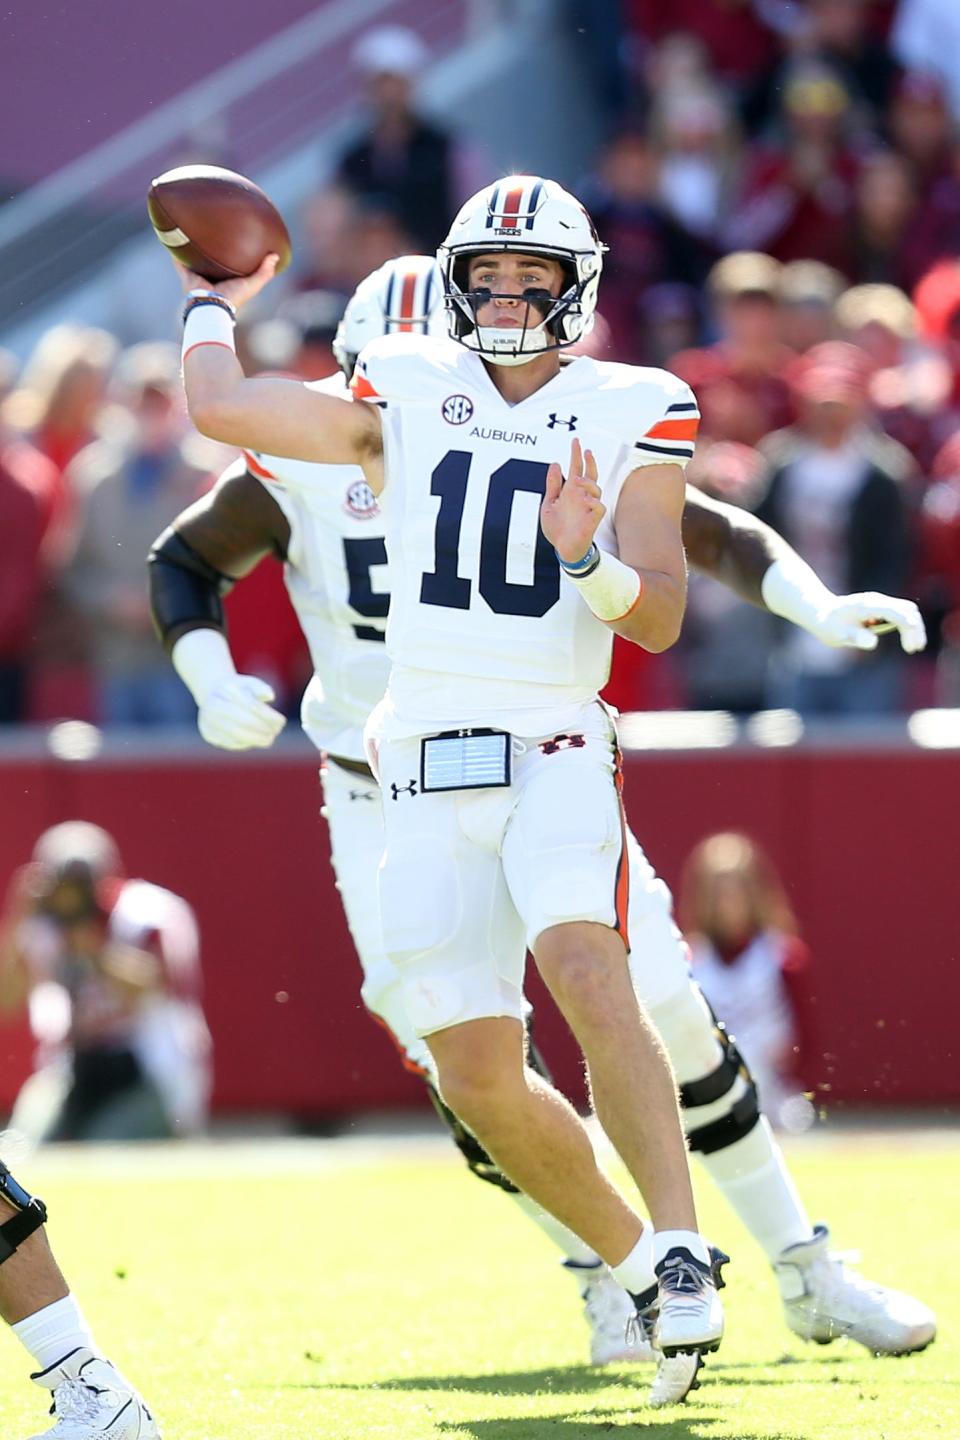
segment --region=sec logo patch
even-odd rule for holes
[[[444,420],[449,424],[459,426],[469,421],[475,410],[472,402],[467,396],[460,394],[449,396],[443,403],[441,409]]]
[[[368,519],[377,516],[380,512],[377,500],[367,481],[363,480],[352,483],[346,493],[344,508],[347,512],[357,518]]]

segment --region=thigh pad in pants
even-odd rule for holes
[[[384,800],[386,847],[379,874],[379,893],[385,951],[401,975],[403,999],[414,1032],[423,1036],[469,1020],[505,1016],[523,1018],[522,988],[525,956],[522,926],[508,891],[495,841],[512,804],[509,791],[413,794],[399,789],[409,773],[419,774],[419,745],[415,740],[382,744],[379,759],[384,796],[392,796],[391,783],[399,777],[397,801]],[[477,811],[499,806],[503,814],[498,826],[482,825],[488,844],[470,838]]]
[[[544,752],[533,742],[517,766],[520,792],[503,844],[504,868],[515,904],[523,919],[527,944],[532,949],[542,931],[559,924],[587,921],[626,931],[627,880],[622,813],[615,777],[612,743],[607,736],[589,735],[583,748]]]

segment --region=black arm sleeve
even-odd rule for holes
[[[225,615],[222,598],[232,586],[232,580],[214,568],[187,543],[173,527],[168,527],[154,543],[148,557],[149,592],[153,622],[161,642],[169,654],[176,639],[193,628],[213,628],[225,633]]]

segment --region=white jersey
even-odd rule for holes
[[[500,396],[481,359],[453,341],[395,334],[373,342],[361,353],[353,383],[356,396],[380,403],[383,416],[386,487],[383,500],[393,587],[386,647],[393,665],[387,695],[372,728],[376,737],[397,738],[453,727],[491,725],[528,736],[561,726],[602,688],[609,675],[613,631],[593,614],[561,572],[554,553],[538,526],[548,464],[567,466],[573,436],[596,453],[606,513],[595,538],[601,549],[617,554],[613,517],[622,484],[636,467],[673,461],[683,466],[692,455],[698,412],[690,387],[667,372],[577,357],[527,400],[511,406]]]
[[[384,643],[389,597],[383,516],[361,468],[349,465],[325,465],[248,452],[246,463],[283,510],[291,529],[284,580],[307,642],[315,672],[303,696],[301,719],[305,732],[318,747],[334,755],[362,761],[362,729],[367,718],[384,693],[389,667]],[[340,375],[312,383],[310,387],[348,400],[347,384]]]

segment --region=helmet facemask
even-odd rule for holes
[[[539,355],[573,345],[591,331],[604,250],[584,206],[555,182],[538,176],[514,175],[492,183],[467,201],[456,216],[437,256],[444,282],[449,336],[490,363],[505,365],[525,364]],[[508,298],[527,300],[522,327],[478,326],[477,317],[480,306],[492,296],[485,290],[471,289],[468,280],[469,262],[478,257],[499,254],[534,257],[559,262],[563,275],[560,294],[547,300],[542,291]]]
[[[582,315],[581,297],[585,283],[579,281],[574,267],[564,258],[546,254],[542,257],[559,261],[563,274],[562,290],[557,297],[544,289],[529,287],[519,294],[495,291],[487,287],[470,288],[468,277],[470,261],[480,254],[497,253],[488,247],[457,256],[453,262],[451,279],[447,282],[446,304],[451,316],[451,332],[456,339],[491,363],[510,366],[523,364],[551,350],[564,348],[575,341],[564,338],[562,322],[570,315]],[[481,326],[476,321],[480,309],[491,301],[501,298],[525,302],[522,328]],[[538,255],[538,251],[531,249],[527,254]]]

